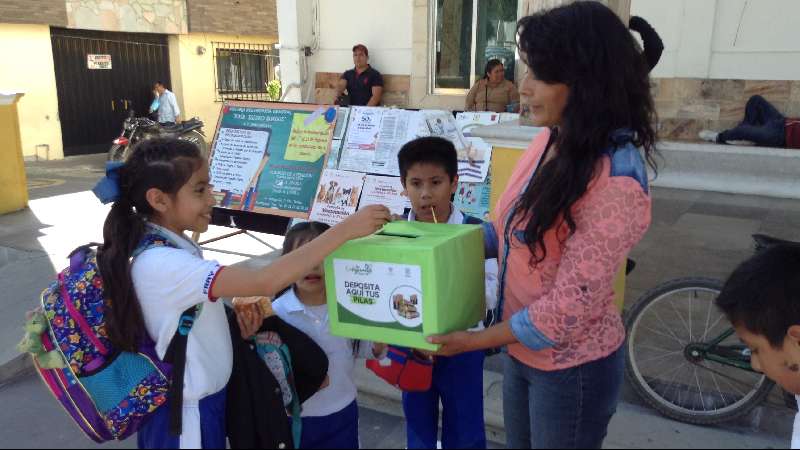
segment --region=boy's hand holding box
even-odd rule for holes
[[[485,317],[485,275],[483,235],[481,227],[466,225],[440,225],[415,222],[395,222],[387,225],[381,233],[345,244],[326,260],[326,278],[332,333],[339,336],[434,351],[439,347],[425,342],[427,336],[467,330]]]

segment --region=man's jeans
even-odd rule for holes
[[[762,146],[783,148],[786,144],[785,125],[785,117],[771,104],[761,96],[752,96],[746,105],[744,121],[737,127],[720,133],[717,139],[718,143],[726,143],[732,141],[750,141]]]
[[[578,367],[554,372],[546,372],[534,369],[506,355],[504,382],[504,411],[508,448],[515,449],[525,448],[540,449],[600,449],[607,434],[608,426],[616,411],[624,375],[624,358],[625,352],[624,347],[607,358]]]

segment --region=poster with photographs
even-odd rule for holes
[[[356,212],[366,176],[362,173],[358,173],[328,169],[323,172],[311,212],[310,220],[322,222],[334,226]]]

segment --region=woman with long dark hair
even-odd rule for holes
[[[655,169],[655,115],[648,74],[649,68],[627,28],[611,10],[597,2],[584,1],[523,18],[518,25],[519,51],[529,67],[519,91],[536,124],[550,129],[535,139],[519,163],[495,211],[496,221],[486,228],[488,257],[501,257],[500,291],[503,323],[478,333],[461,332],[429,339],[442,346],[440,353],[447,355],[508,345],[504,382],[505,424],[510,448],[600,448],[616,408],[623,379],[625,334],[621,316],[614,303],[613,282],[629,251],[642,239],[652,220],[646,161]]]

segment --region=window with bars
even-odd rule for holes
[[[275,100],[276,88],[270,89],[270,83],[278,79],[279,55],[273,44],[252,44],[212,42],[214,54],[216,94],[217,101],[230,100],[253,100],[264,101]],[[278,98],[281,92],[277,89]]]

